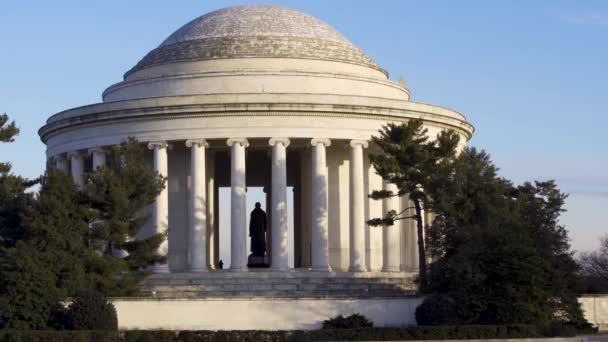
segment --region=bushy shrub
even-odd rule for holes
[[[116,331],[118,328],[117,314],[114,305],[107,300],[108,299],[98,292],[91,290],[80,290],[73,299],[67,310],[65,320],[65,327],[70,330],[107,330]]]
[[[52,331],[30,330],[0,330],[0,342],[9,341],[48,342],[86,342],[90,341],[105,342],[123,341],[128,342],[222,342],[226,341],[259,342],[301,342],[346,340],[350,341],[433,340],[483,339],[526,338],[542,337],[540,331],[535,325],[462,325],[460,326],[422,326],[383,328],[333,329],[323,329],[310,331],[179,331],[126,331],[120,335],[115,331]]]
[[[17,341],[24,342],[92,342],[117,342],[121,341],[117,331],[66,331],[44,330],[20,330],[4,329],[0,331],[0,342],[13,342]]]
[[[419,325],[426,326],[442,325],[457,324],[461,322],[460,318],[457,311],[457,306],[453,299],[444,295],[432,295],[425,298],[421,305],[417,306],[415,314],[416,320]]]
[[[67,329],[66,323],[67,324],[66,320],[68,309],[67,305],[63,302],[59,302],[54,305],[51,309],[50,317],[47,326],[50,328],[58,330],[63,330]]]
[[[364,316],[360,314],[356,313],[346,317],[344,317],[341,315],[335,317],[324,321],[322,325],[322,329],[348,329],[369,328],[373,327],[373,322],[369,320]]]
[[[176,339],[176,331],[139,331],[135,330],[133,331],[125,331],[123,337],[123,341],[128,342],[167,342],[182,341],[182,339]],[[200,341],[202,340],[196,339],[189,339],[188,341]]]

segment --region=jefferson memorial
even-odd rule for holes
[[[168,239],[158,252],[168,255],[168,263],[157,267],[141,287],[146,297],[115,299],[121,328],[223,328],[231,323],[230,328],[310,328],[329,315],[362,312],[380,325],[402,324],[413,320],[413,309],[418,302],[413,281],[418,263],[416,230],[413,222],[403,221],[391,227],[368,227],[367,219],[381,216],[389,210],[409,207],[407,199],[373,200],[367,197],[372,190],[395,189],[394,185],[384,184],[369,162],[368,156],[376,151],[370,140],[384,124],[422,118],[431,138],[444,129],[454,129],[461,137],[462,148],[475,131],[462,114],[444,107],[414,101],[403,78],[394,82],[368,55],[323,21],[295,10],[269,5],[246,5],[221,9],[198,17],[175,31],[124,74],[123,80],[105,89],[101,102],[67,110],[51,116],[38,133],[45,144],[50,165],[70,173],[77,184],[84,184],[83,174],[105,164],[109,147],[133,136],[147,147],[147,162],[168,179],[167,186],[149,209],[152,217],[144,233],[168,231]],[[248,188],[263,187],[266,201],[261,204],[267,215],[265,268],[249,268]],[[226,251],[220,243],[222,221],[229,222],[230,242]],[[229,189],[229,201],[220,202],[220,188]],[[230,263],[221,267],[221,254],[230,255]]]

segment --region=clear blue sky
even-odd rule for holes
[[[575,249],[586,250],[597,247],[598,236],[608,233],[608,160],[608,1],[379,1],[265,1],[303,11],[326,21],[365,51],[397,80],[403,73],[415,100],[447,106],[464,113],[477,130],[470,144],[489,151],[505,176],[517,182],[538,179],[556,179],[564,191],[570,194],[562,221],[569,228]],[[36,132],[50,114],[69,108],[101,101],[101,90],[121,79],[122,74],[178,27],[198,16],[218,8],[249,2],[200,0],[164,1],[157,0],[55,1],[33,1],[3,0],[0,4],[0,112],[7,112],[17,120],[23,132],[15,144],[0,146],[0,159],[13,161],[15,172],[31,177],[39,175],[45,166],[44,148]]]

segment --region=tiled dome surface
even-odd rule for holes
[[[210,59],[229,58],[261,57],[321,59],[353,63],[378,68],[376,64],[364,53],[329,25],[318,19],[306,14],[282,7],[267,5],[245,5],[221,9],[196,18],[173,33],[157,48],[148,53],[128,74],[150,66],[179,62]]]

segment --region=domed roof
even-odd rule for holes
[[[299,58],[331,60],[364,65],[379,69],[372,59],[329,25],[316,18],[301,12],[282,7],[269,5],[244,5],[220,9],[197,18],[183,26],[172,34],[157,48],[149,52],[127,75],[147,67],[171,63],[213,59],[258,57],[267,58]]]

